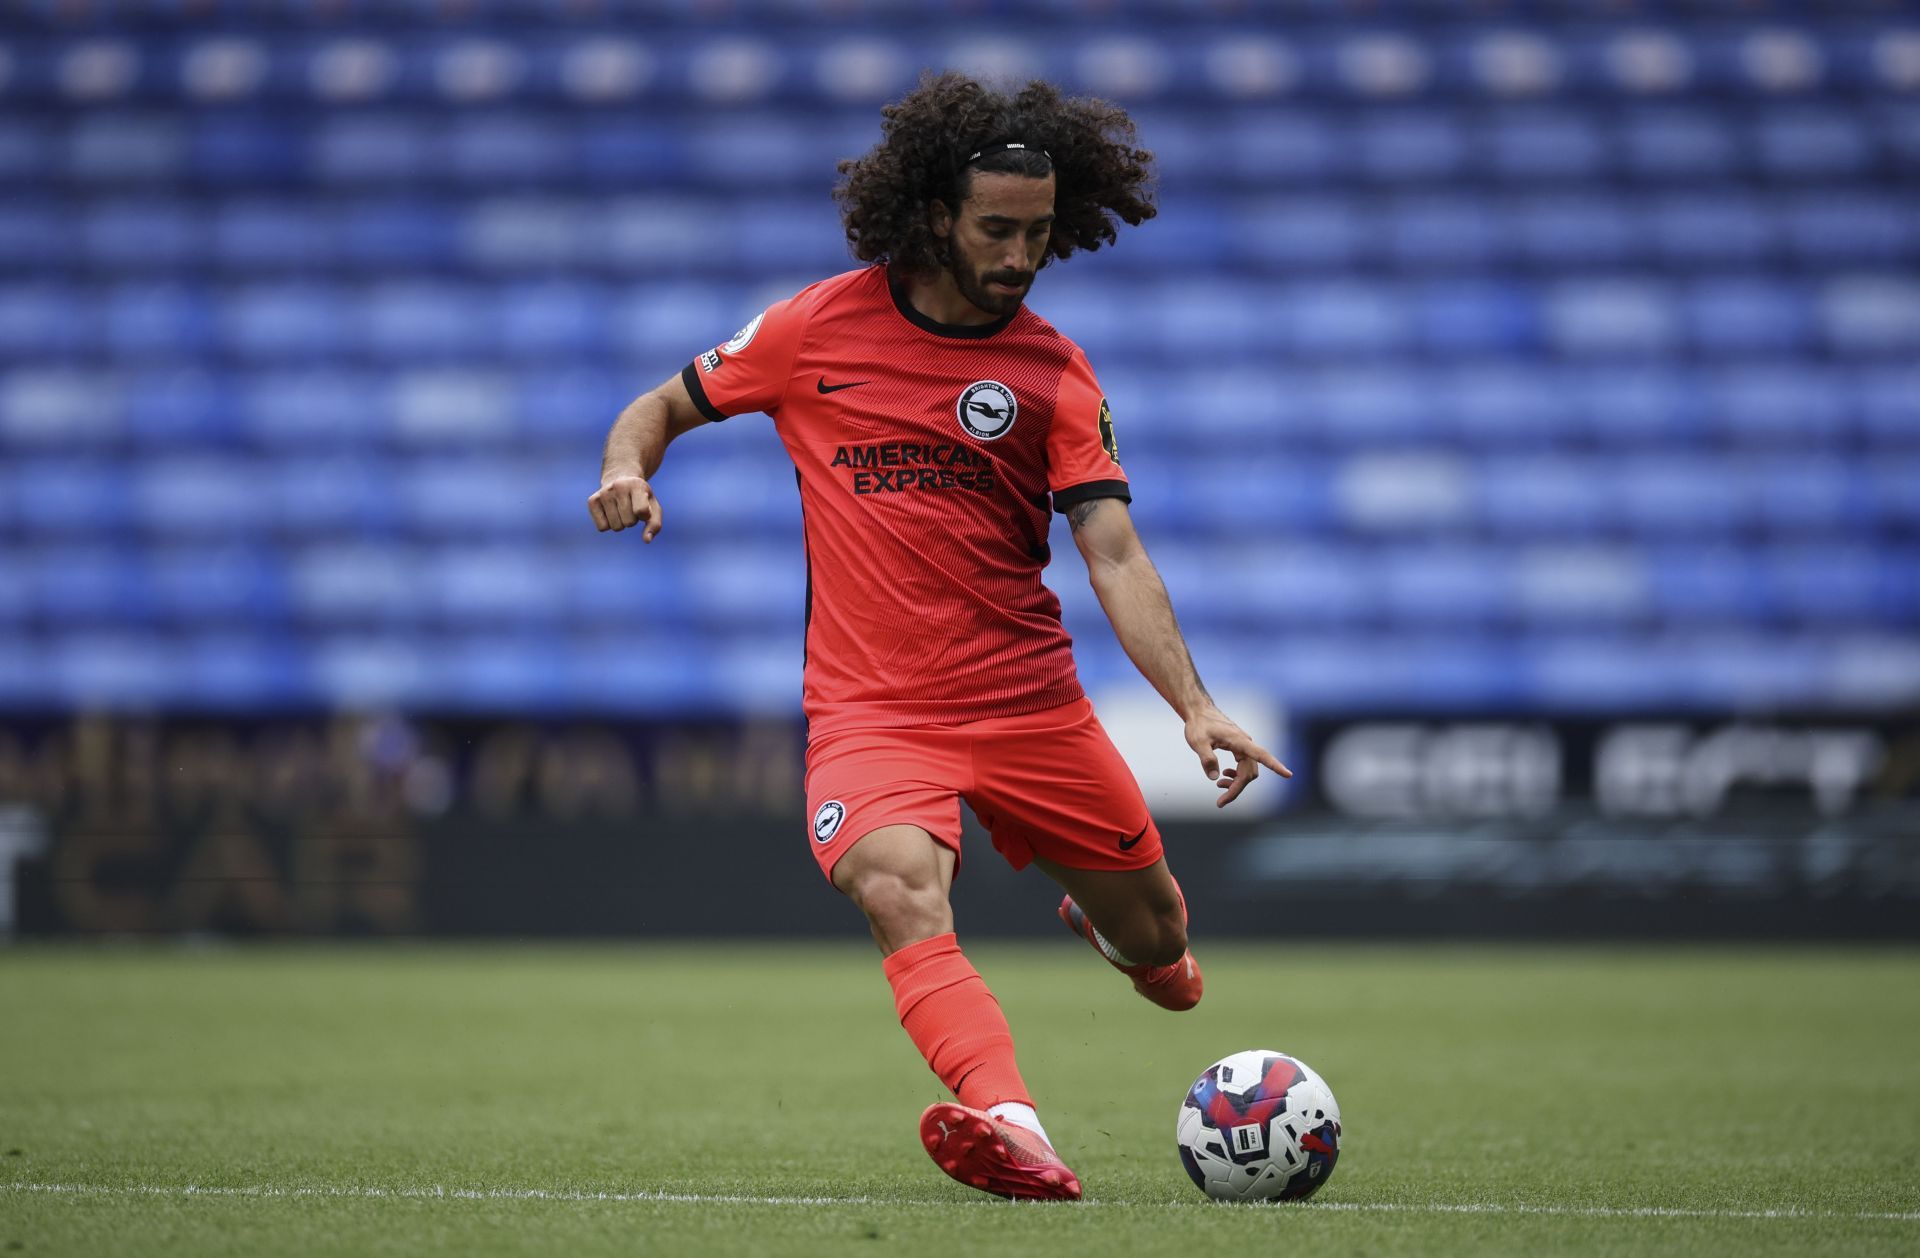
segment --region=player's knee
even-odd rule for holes
[[[852,880],[845,890],[866,917],[882,947],[892,949],[949,932],[953,929],[951,908],[943,888],[933,881],[912,878],[891,870],[873,870]]]

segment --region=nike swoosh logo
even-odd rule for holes
[[[841,390],[860,386],[871,383],[866,381],[829,385],[825,382],[824,375],[818,379],[817,389],[820,394],[828,394]]]
[[[1151,823],[1149,821],[1148,825],[1144,825],[1132,838],[1123,838],[1118,841],[1119,848],[1123,851],[1132,849],[1143,838],[1145,831]]]

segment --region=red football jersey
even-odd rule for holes
[[[958,723],[1040,710],[1082,697],[1057,599],[1040,578],[1048,558],[1049,498],[1057,511],[1098,496],[1130,499],[1105,400],[1082,350],[1027,308],[981,326],[942,326],[915,310],[879,264],[821,281],[770,307],[731,340],[691,362],[682,375],[697,406],[711,421],[758,410],[770,415],[798,473],[809,574],[803,705],[813,736],[843,728]]]

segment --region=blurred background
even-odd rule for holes
[[[1110,397],[1140,523],[1214,693],[1300,774],[1287,787],[1264,778],[1222,819],[1170,715],[1119,652],[1063,535],[1054,570],[1087,686],[1144,784],[1210,934],[1920,935],[1920,11],[1902,3],[1573,3],[771,0],[9,0],[0,19],[0,935],[861,932],[807,853],[798,704],[804,572],[790,465],[764,418],[702,428],[675,446],[657,482],[669,523],[660,544],[594,534],[584,504],[618,408],[803,284],[852,266],[830,197],[835,164],[878,140],[879,109],[932,67],[1055,83],[1127,105],[1161,170],[1160,218],[1040,277],[1031,304],[1087,349]],[[1055,932],[1045,880],[1012,875],[979,843],[958,886],[963,932]]]

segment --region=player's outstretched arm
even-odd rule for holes
[[[1292,772],[1219,710],[1201,682],[1179,628],[1164,584],[1135,531],[1127,504],[1116,498],[1097,498],[1073,506],[1066,512],[1077,544],[1088,566],[1091,583],[1121,644],[1142,674],[1184,719],[1186,740],[1199,757],[1205,774],[1222,788],[1217,804],[1224,808],[1256,777],[1262,765],[1288,778]],[[1235,766],[1221,771],[1215,752],[1225,750],[1234,756]]]
[[[627,405],[611,426],[604,448],[600,488],[587,499],[590,513],[598,531],[620,531],[644,522],[643,540],[650,543],[662,528],[662,510],[648,480],[660,467],[668,443],[693,427],[709,422],[694,403],[681,376],[677,375]]]

